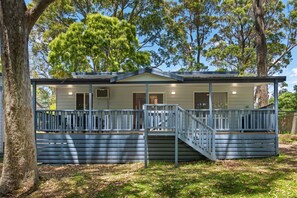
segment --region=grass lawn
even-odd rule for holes
[[[281,153],[279,157],[274,157],[262,159],[232,160],[227,160],[214,162],[206,161],[201,161],[189,163],[181,163],[179,168],[174,168],[173,163],[156,162],[149,164],[149,168],[144,169],[142,163],[115,165],[95,165],[39,166],[41,181],[39,189],[28,196],[31,197],[297,197],[297,136],[283,135],[280,138],[280,145]]]

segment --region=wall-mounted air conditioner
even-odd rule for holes
[[[110,90],[106,88],[100,88],[96,90],[96,97],[102,99],[108,99],[110,96]]]

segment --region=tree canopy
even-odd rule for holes
[[[135,26],[136,36],[139,40],[138,51],[150,51],[150,67],[165,66],[183,68],[187,70],[195,70],[208,69],[207,62],[219,70],[228,70],[237,71],[244,75],[257,74],[256,59],[255,28],[252,4],[252,0],[237,1],[231,0],[217,0],[194,2],[185,0],[175,1],[153,1],[149,0],[141,1],[132,0],[124,1],[111,1],[85,0],[81,1],[63,0],[56,0],[45,13],[33,30],[31,37],[32,51],[34,55],[31,61],[39,74],[48,77],[48,73],[53,66],[48,60],[50,50],[48,44],[61,33],[65,33],[72,23],[85,22],[89,14],[99,13],[105,16],[115,17]],[[263,0],[265,27],[268,54],[267,59],[267,75],[279,74],[292,60],[291,51],[296,46],[297,24],[296,1]]]
[[[252,0],[236,1],[227,1],[225,0],[217,7],[219,20],[218,21],[218,30],[213,36],[209,42],[210,46],[205,55],[212,65],[221,68],[229,70],[237,71],[244,75],[251,73],[257,73],[256,60],[256,47],[255,40],[256,36],[252,5]],[[264,1],[263,7],[264,11],[264,17],[265,25],[264,29],[266,34],[268,55],[267,59],[268,75],[279,73],[291,62],[291,51],[296,45],[297,22],[296,7],[296,1],[289,1],[286,6],[283,1],[273,0],[271,1]]]
[[[136,27],[123,20],[120,21],[117,17],[109,17],[98,14],[89,14],[86,18],[85,22],[78,22],[71,24],[67,31],[57,36],[49,45],[50,51],[48,59],[52,66],[51,74],[56,77],[67,77],[71,76],[71,72],[91,72],[114,71],[132,71],[140,67],[150,66],[150,52],[138,50],[139,43],[136,37]]]
[[[286,87],[287,87],[287,83],[283,84],[281,90],[279,92],[279,97],[278,101],[279,109],[285,111],[296,111],[297,109],[297,85],[294,86],[294,90],[293,92],[289,92]]]

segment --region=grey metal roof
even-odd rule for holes
[[[168,72],[163,72],[155,69],[146,68],[142,69],[141,69],[134,72],[129,72],[120,74],[110,79],[112,83],[129,78],[135,76],[140,75],[146,73],[153,74],[158,76],[167,78],[172,80],[183,81],[183,77],[174,73]]]
[[[180,83],[209,83],[207,82],[219,83],[266,83],[278,81],[278,82],[282,82],[286,80],[286,76],[269,76],[265,77],[247,76],[238,76],[237,72],[179,72],[165,72],[154,69],[149,68],[145,68],[132,72],[111,72],[89,73],[75,73],[74,78],[62,79],[31,79],[31,83],[42,84],[54,84],[58,85],[59,84],[143,84],[147,81],[120,82],[123,80],[128,78],[146,73],[156,75],[162,77],[168,78],[168,81],[151,81],[148,83],[153,84]]]

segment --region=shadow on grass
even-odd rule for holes
[[[139,170],[136,174],[136,179],[120,185],[113,184],[103,189],[97,193],[98,197],[108,197],[112,196],[119,197],[130,195],[137,197],[180,197],[227,196],[244,196],[248,195],[255,196],[267,196],[275,189],[275,181],[286,179],[287,175],[297,170],[286,169],[285,171],[280,171],[277,169],[272,169],[268,167],[261,172],[256,167],[242,167],[247,163],[245,162],[238,167],[231,169],[224,167],[219,163],[213,163],[200,161],[196,163],[182,164],[179,169],[172,168],[172,164],[167,165],[163,163],[161,165],[158,163],[151,164],[149,168]],[[267,159],[255,160],[261,165],[259,166],[273,165],[270,161],[266,162]]]
[[[261,197],[269,197],[273,195],[287,197],[297,197],[297,145],[292,145],[286,149],[282,148],[283,153],[278,157],[274,157],[261,159],[229,160],[215,162],[205,161],[200,161],[189,163],[181,163],[179,168],[174,168],[173,163],[159,162],[151,162],[147,169],[143,168],[143,163],[115,165],[65,166],[54,167],[50,166],[41,166],[42,181],[38,191],[34,192],[30,197],[52,197],[56,196],[65,197],[164,197],[244,197],[248,196]]]

